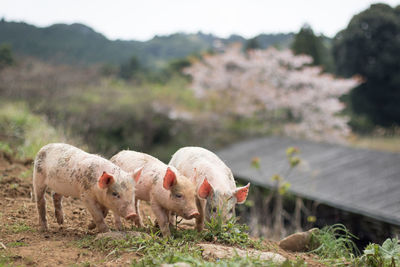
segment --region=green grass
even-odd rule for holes
[[[11,242],[7,243],[7,245],[6,246],[10,248],[14,248],[19,247],[27,246],[27,243],[20,241],[14,241],[16,242]]]
[[[318,255],[323,262],[326,263],[332,264],[340,262],[342,263],[346,261],[355,261],[356,256],[360,254],[353,240],[353,239],[357,238],[349,232],[344,225],[340,224],[336,224],[331,226],[326,226],[312,234],[311,245],[311,253]]]
[[[165,238],[161,237],[158,229],[152,226],[147,230],[148,234],[143,232],[138,236],[131,236],[127,235],[122,239],[103,238],[97,239],[93,236],[88,236],[76,242],[78,247],[83,248],[92,249],[104,252],[108,257],[113,256],[118,256],[126,252],[134,252],[141,258],[132,262],[132,266],[158,266],[163,263],[170,263],[185,262],[195,266],[277,266],[270,261],[266,261],[250,257],[234,257],[230,259],[221,259],[215,262],[203,260],[201,248],[196,245],[201,242],[210,242],[244,248],[255,248],[262,249],[262,242],[251,240],[246,231],[248,227],[237,224],[235,220],[231,220],[225,224],[218,220],[213,220],[206,225],[207,230],[200,233],[192,229],[187,229],[181,230],[171,229],[171,237]],[[300,260],[296,262],[286,262],[283,266],[303,266],[303,262]],[[138,230],[135,227],[131,230]],[[144,231],[144,229],[139,229],[139,231]]]
[[[363,136],[357,137],[351,140],[350,139],[350,144],[355,147],[371,149],[385,151],[396,152],[400,152],[400,136],[398,135],[393,135],[391,136]]]
[[[29,158],[33,158],[41,147],[48,143],[64,141],[65,138],[62,132],[49,125],[49,124],[44,117],[32,114],[26,104],[19,102],[0,102],[0,132],[2,132],[2,139],[0,143],[0,150],[10,154],[15,154],[16,157],[22,159]]]
[[[30,231],[34,231],[34,229],[24,223],[15,223],[11,225],[5,225],[6,230],[13,233],[18,233]]]
[[[244,248],[250,247],[258,249],[262,249],[262,240],[253,240],[249,237],[248,230],[248,226],[243,224],[238,224],[235,217],[229,220],[229,221],[224,223],[221,218],[221,216],[217,216],[216,218],[211,218],[210,222],[206,222],[205,228],[208,230],[202,233],[202,239],[206,241],[212,242],[216,242],[229,245],[238,246]]]

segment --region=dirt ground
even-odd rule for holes
[[[90,221],[90,215],[79,200],[64,197],[63,203],[65,218],[63,226],[59,226],[56,222],[52,200],[48,192],[47,197],[47,217],[49,225],[49,231],[44,233],[39,231],[38,222],[38,217],[35,203],[31,201],[31,186],[32,182],[31,161],[22,162],[13,160],[0,154],[0,266],[8,264],[15,266],[125,266],[130,264],[133,259],[139,257],[133,252],[128,252],[117,257],[77,246],[77,242],[85,236],[97,234],[96,230],[88,230],[87,227]],[[290,259],[303,258],[311,266],[323,266],[315,261],[312,256],[306,254],[290,253],[283,250],[274,251]],[[107,224],[113,229],[112,217],[110,214],[107,218]],[[146,213],[146,205],[141,205]]]

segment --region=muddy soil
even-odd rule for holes
[[[78,247],[78,241],[85,237],[97,235],[96,230],[87,230],[91,217],[80,201],[76,199],[64,198],[63,205],[65,216],[64,224],[60,227],[56,222],[52,200],[49,191],[46,195],[47,203],[47,218],[49,225],[49,232],[39,232],[38,217],[35,203],[31,201],[32,173],[32,166],[30,162],[15,161],[0,154],[0,266],[9,264],[13,266],[128,266],[134,259],[140,257],[134,252],[124,253],[118,257],[100,252]],[[322,266],[315,261],[313,257],[305,254],[291,253],[278,249],[274,251],[290,259],[303,258],[311,266]],[[147,205],[141,204],[141,212],[152,217]],[[112,215],[108,215],[106,220],[111,229],[114,230]],[[128,228],[128,223],[124,222]]]

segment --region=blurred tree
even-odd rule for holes
[[[301,29],[295,36],[291,48],[296,55],[301,54],[307,54],[313,58],[313,65],[318,65],[323,67],[325,71],[331,72],[334,70],[333,65],[333,60],[328,45],[327,38],[323,36],[316,36],[313,31],[310,25],[305,24]]]
[[[142,71],[142,67],[137,57],[136,56],[132,56],[130,60],[128,62],[121,64],[119,74],[120,77],[126,80],[129,80],[134,78],[138,76]]]
[[[310,25],[307,24],[306,23],[296,35],[292,44],[291,48],[296,55],[301,54],[305,54],[310,55],[313,59],[313,64],[316,65],[321,65],[321,61],[320,56],[322,44],[320,39],[315,35]]]
[[[206,55],[200,60],[193,62],[191,66],[183,70],[193,78],[191,87],[196,97],[210,104],[208,108],[212,110],[211,119],[222,121],[225,117],[232,116],[236,119],[240,118],[262,116],[269,117],[274,124],[286,122],[283,130],[290,136],[303,137],[315,140],[321,140],[333,142],[342,142],[349,133],[346,117],[336,115],[345,108],[338,98],[347,93],[359,83],[354,79],[338,79],[329,74],[321,73],[321,67],[308,66],[312,61],[312,57],[305,55],[295,55],[289,50],[280,51],[273,48],[253,50],[243,53],[241,45],[234,45],[226,49],[224,53],[219,53],[212,55]]]
[[[245,50],[247,51],[249,50],[260,49],[261,47],[257,39],[257,37],[255,37],[250,39],[246,42],[245,46]]]
[[[335,38],[333,50],[336,64],[336,70],[337,74],[347,77],[358,74],[363,77],[365,82],[353,90],[349,96],[349,101],[351,105],[352,111],[360,116],[366,117],[375,124],[383,126],[391,126],[394,124],[400,124],[400,29],[400,7],[393,8],[385,4],[374,4],[364,11],[354,16],[345,30],[338,33]]]
[[[14,62],[14,58],[12,54],[11,46],[6,44],[2,44],[1,46],[0,44],[0,70],[7,66],[9,66],[13,64]]]

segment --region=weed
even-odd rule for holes
[[[325,259],[330,262],[335,259],[338,260],[340,259],[351,260],[355,258],[355,254],[359,256],[359,252],[355,244],[352,239],[357,237],[350,233],[344,225],[340,224],[335,224],[331,226],[326,226],[318,231],[313,232],[311,242],[311,248],[315,248],[310,252],[316,254],[321,257],[319,258]]]
[[[248,232],[248,226],[243,224],[238,224],[235,216],[226,222],[223,221],[221,214],[218,214],[215,218],[211,218],[210,222],[206,222],[205,226],[208,231],[204,232],[203,237],[204,241],[217,242],[230,245],[237,245],[241,247],[248,247],[261,248],[261,241],[255,241],[250,238]]]
[[[396,238],[390,239],[389,237],[381,246],[377,244],[370,244],[364,249],[364,253],[361,258],[360,261],[365,264],[369,266],[375,267],[382,266],[389,266],[387,267],[398,266],[400,263],[400,247],[399,240]]]
[[[14,233],[18,233],[30,231],[34,231],[31,227],[23,223],[17,223],[10,225],[6,225],[6,229],[11,232]]]
[[[29,169],[25,171],[20,174],[20,177],[24,179],[32,178],[33,172],[33,168],[29,168]]]
[[[10,189],[16,189],[20,186],[19,185],[18,183],[14,183],[9,185]]]
[[[14,248],[16,247],[20,247],[27,246],[27,243],[20,241],[14,241],[16,242],[11,242],[7,243],[7,247],[14,247]]]

